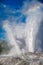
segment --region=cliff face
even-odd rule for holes
[[[24,54],[20,56],[16,57],[11,56],[5,57],[0,57],[0,65],[43,65],[43,56],[38,54],[39,55],[33,54],[29,53],[31,54],[27,53],[29,54]]]

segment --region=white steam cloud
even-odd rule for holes
[[[18,55],[25,52],[34,52],[35,50],[34,51],[35,46],[35,42],[36,36],[38,32],[38,28],[39,29],[42,17],[42,13],[40,8],[41,6],[38,2],[38,6],[36,3],[35,6],[31,6],[31,8],[28,7],[27,6],[27,4],[26,2],[24,7],[23,5],[22,11],[21,9],[22,14],[26,15],[26,20],[25,21],[27,22],[23,23],[21,22],[17,24],[16,22],[15,24],[15,21],[11,23],[13,24],[10,24],[9,20],[5,20],[3,26],[4,30],[6,31],[6,35],[8,39],[10,44],[14,46],[13,47],[9,53],[9,54],[14,55],[18,54]],[[27,7],[27,9],[26,11],[26,6]],[[21,16],[20,15],[20,17],[21,17]],[[23,45],[24,45],[24,46],[23,47]]]

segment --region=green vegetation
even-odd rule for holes
[[[7,54],[9,52],[10,48],[10,46],[8,46],[7,42],[0,40],[0,54]]]
[[[0,45],[0,54],[2,52],[3,48],[1,47],[1,43]]]

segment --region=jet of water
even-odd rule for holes
[[[35,50],[34,51],[35,46],[35,42],[36,36],[38,32],[39,27],[41,22],[42,14],[39,6],[38,6],[36,7],[35,7],[27,11],[27,16],[26,23],[27,21],[26,26],[26,32],[27,36],[26,40],[26,44],[28,48],[29,53],[30,52],[34,52]]]
[[[21,54],[21,52],[18,45],[17,44],[15,40],[13,33],[12,33],[11,26],[9,25],[8,21],[5,21],[6,22],[3,27],[5,30],[6,31],[7,37],[8,38],[9,42],[13,47],[9,53],[11,56],[12,54],[17,53],[18,55]],[[13,52],[15,52],[13,53]]]

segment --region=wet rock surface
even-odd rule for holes
[[[0,57],[0,65],[43,65],[43,56],[36,55],[34,54],[29,54],[31,55],[27,54],[23,54],[25,55],[22,55],[18,57],[11,56],[7,57]]]

